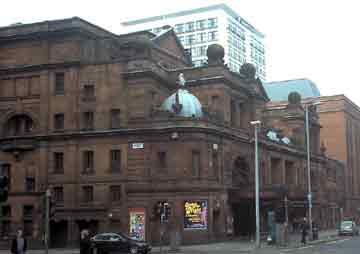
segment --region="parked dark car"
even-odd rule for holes
[[[354,221],[350,220],[345,220],[341,222],[339,230],[339,234],[340,236],[345,235],[350,235],[354,236],[355,235],[359,235],[359,229]]]
[[[149,254],[151,251],[151,247],[148,243],[141,241],[135,240],[124,234],[120,233],[102,233],[98,234],[91,238],[91,247],[93,251],[93,254],[116,254],[120,253],[143,254]]]

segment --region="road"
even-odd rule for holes
[[[358,237],[343,237],[343,238],[325,243],[324,243],[317,245],[309,245],[297,248],[298,249],[288,249],[278,250],[277,254],[352,254],[359,253],[360,247],[360,238]]]

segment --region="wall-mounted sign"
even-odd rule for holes
[[[207,222],[208,210],[207,201],[186,201],[184,205],[184,229],[207,229]]]
[[[144,143],[132,143],[131,147],[133,148],[131,149],[143,149],[144,147]]]
[[[129,233],[130,237],[135,239],[145,241],[145,224],[146,220],[145,213],[145,209],[143,208],[130,208],[129,211],[130,218],[130,222]]]

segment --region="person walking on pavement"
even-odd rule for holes
[[[91,245],[89,231],[86,229],[85,229],[81,231],[80,236],[80,254],[91,254]]]
[[[20,228],[17,232],[17,237],[12,240],[11,249],[11,253],[14,254],[25,254],[27,249],[27,242],[25,238],[23,236],[23,232]]]
[[[302,237],[301,239],[301,243],[305,245],[306,244],[306,240],[308,232],[308,224],[306,218],[304,218],[301,228],[301,233]]]

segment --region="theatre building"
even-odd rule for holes
[[[282,108],[267,108],[268,98],[252,64],[244,64],[239,73],[231,72],[223,62],[224,50],[220,45],[211,45],[207,51],[208,65],[194,68],[172,29],[167,29],[157,35],[147,32],[119,35],[114,34],[79,18],[66,19],[0,28],[0,150],[1,173],[8,175],[11,180],[10,194],[7,202],[1,205],[1,239],[5,242],[20,226],[32,242],[41,241],[43,226],[41,199],[47,189],[51,190],[57,208],[50,225],[51,246],[56,247],[69,246],[78,244],[80,230],[87,227],[93,235],[98,232],[121,231],[154,244],[159,243],[160,233],[164,231],[164,241],[169,242],[172,234],[182,243],[206,242],[234,235],[248,235],[254,233],[254,130],[249,121],[258,120],[262,122],[259,134],[261,217],[262,231],[267,231],[268,212],[281,210],[287,200],[289,222],[293,222],[307,215],[307,183],[306,152],[304,144],[304,109],[297,94],[289,95],[289,105]],[[325,156],[319,143],[320,127],[316,111],[310,111],[311,165],[314,209],[313,216],[322,227],[333,227],[338,223],[343,191],[342,179],[343,165]],[[161,219],[158,213],[160,203],[166,208]]]

